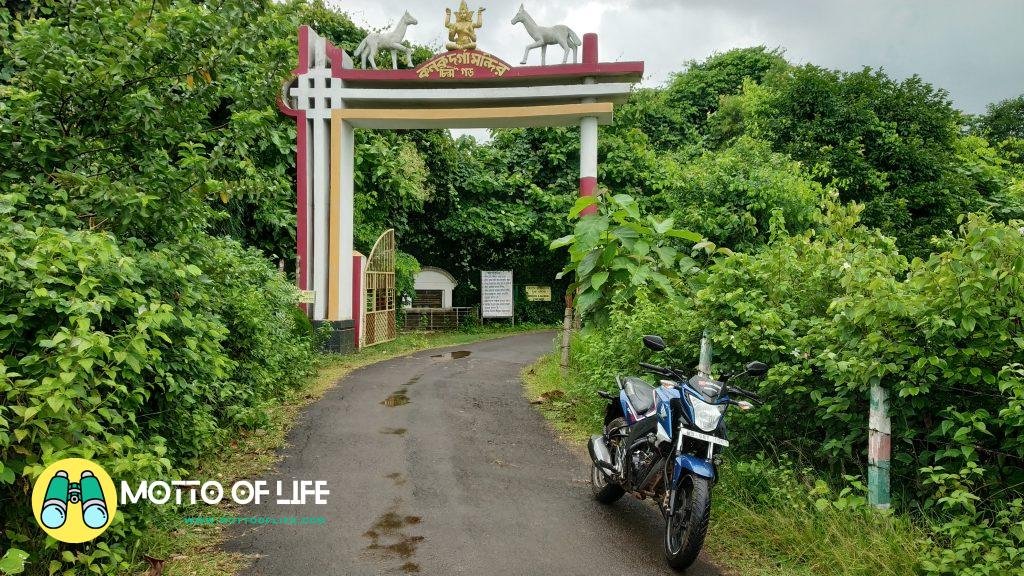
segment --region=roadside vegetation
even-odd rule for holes
[[[1020,573],[1024,518],[1021,514],[1021,401],[1024,396],[1021,313],[1024,308],[1024,235],[1020,220],[1002,224],[988,215],[962,215],[955,231],[934,240],[935,253],[908,262],[892,239],[860,222],[860,205],[827,202],[815,229],[796,234],[778,234],[751,252],[733,252],[703,240],[688,248],[688,235],[655,216],[644,226],[634,199],[622,194],[601,205],[601,214],[580,219],[574,234],[552,244],[568,245],[587,327],[572,340],[572,364],[564,378],[551,356],[533,369],[531,391],[547,401],[546,413],[574,438],[601,430],[604,402],[595,391],[615,391],[614,375],[638,373],[637,362],[647,357],[640,343],[643,334],[661,334],[672,346],[652,361],[675,366],[696,366],[701,331],[708,330],[714,345],[716,374],[757,358],[773,367],[757,387],[766,404],[748,413],[731,412],[731,461],[716,496],[716,526],[725,539],[710,538],[710,547],[725,546],[729,562],[743,548],[759,552],[773,565],[808,574],[1003,574]],[[893,514],[878,514],[866,506],[867,390],[876,381],[888,387],[893,424]]]
[[[829,203],[816,230],[774,237],[754,252],[715,249],[704,240],[676,260],[637,254],[637,243],[666,246],[656,229],[672,230],[654,218],[639,240],[628,214],[631,199],[621,197],[602,206],[602,214],[581,219],[569,245],[590,323],[572,342],[572,365],[563,378],[552,356],[534,368],[534,392],[550,398],[546,412],[575,438],[600,430],[604,404],[595,391],[615,389],[614,375],[638,373],[637,362],[648,357],[639,342],[644,334],[661,334],[672,346],[652,361],[675,366],[696,366],[701,331],[708,330],[714,345],[716,374],[757,358],[773,366],[764,380],[755,384],[766,403],[748,413],[731,412],[729,462],[716,495],[715,535],[707,542],[730,562],[745,549],[758,554],[743,573],[846,574],[1020,574],[1024,521],[1021,509],[1021,400],[1024,396],[1021,314],[1024,303],[1024,238],[1020,221],[1001,223],[985,215],[963,215],[956,230],[935,241],[936,252],[908,262],[891,239],[859,222],[859,206]],[[866,503],[867,390],[876,381],[888,387],[893,426],[893,513],[874,513]],[[608,285],[619,257],[633,266],[648,266],[650,282],[635,286],[636,273],[617,277],[623,285]]]
[[[895,81],[876,71],[844,73],[786,63],[780,54],[754,48],[729,52],[692,65],[662,89],[635,97],[627,107],[646,106],[635,137],[662,153],[646,175],[659,180],[634,188],[610,185],[597,214],[576,220],[573,232],[552,242],[556,252],[565,247],[584,329],[572,339],[570,369],[562,376],[549,357],[527,374],[532,395],[542,396],[544,411],[572,438],[600,431],[603,404],[596,390],[613,391],[615,373],[637,373],[643,334],[661,334],[672,346],[649,362],[695,367],[701,333],[707,330],[713,342],[716,374],[758,359],[773,367],[758,387],[766,405],[730,418],[731,458],[716,496],[715,535],[707,543],[744,574],[1020,574],[1024,543],[1024,431],[1020,417],[1024,395],[1024,244],[1021,142],[1005,122],[1024,106],[1022,98],[993,105],[983,118],[969,118],[952,108],[945,93],[917,78]],[[868,387],[877,382],[889,391],[893,427],[892,512],[881,514],[868,510],[866,497]],[[576,202],[571,217],[595,201],[588,198]],[[613,130],[637,130],[619,123]]]
[[[546,405],[569,430],[591,431],[600,423],[595,389],[611,387],[614,372],[635,372],[641,333],[659,332],[673,345],[661,360],[693,366],[702,329],[711,331],[719,371],[756,358],[774,366],[760,387],[767,406],[732,420],[735,446],[726,476],[733,497],[717,501],[720,542],[742,573],[836,573],[845,558],[853,573],[1018,574],[1024,551],[1024,294],[1024,139],[1024,96],[994,104],[978,117],[956,111],[945,92],[916,77],[896,80],[877,70],[843,72],[786,62],[785,53],[754,46],[690,63],[662,87],[637,90],[600,135],[600,181],[605,188],[599,215],[577,219],[577,129],[497,130],[487,145],[441,131],[357,131],[355,243],[364,252],[387,227],[397,229],[400,285],[407,291],[418,264],[444,267],[458,279],[457,302],[476,302],[480,269],[514,269],[518,283],[552,285],[553,302],[527,302],[517,293],[517,323],[560,321],[563,294],[575,294],[585,328],[573,338],[572,370]],[[45,464],[69,456],[92,458],[121,480],[226,472],[215,459],[238,451],[240,471],[271,465],[289,416],[310,394],[319,338],[297,307],[294,287],[294,122],[279,113],[274,102],[295,63],[295,28],[307,23],[350,53],[367,33],[319,2],[23,0],[0,7],[0,518],[0,573],[123,574],[138,569],[145,555],[188,555],[208,537],[196,532],[167,535],[174,516],[151,521],[143,508],[119,509],[114,525],[97,541],[73,547],[45,539],[28,512],[29,489]],[[877,381],[890,390],[893,425],[894,512],[883,519],[863,510],[867,387]],[[422,63],[432,51],[418,46],[413,59]],[[906,559],[889,552],[910,542]]]
[[[755,455],[747,460],[727,452],[713,496],[710,534],[704,546],[711,559],[729,573],[753,576],[855,576],[916,574],[925,534],[906,517],[875,513],[865,507],[865,487],[860,481],[841,489],[831,486],[814,469],[777,456]],[[584,400],[579,394],[593,391],[581,379],[581,368],[577,362],[563,376],[557,353],[551,353],[523,371],[527,399],[538,403],[539,409],[563,438],[585,454],[585,442],[592,433],[599,433],[601,423],[596,409],[581,409]],[[629,368],[622,373],[637,373]]]

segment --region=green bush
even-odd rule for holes
[[[262,256],[231,241],[199,236],[149,249],[134,241],[119,243],[110,233],[45,227],[31,228],[6,218],[0,226],[0,398],[0,488],[5,505],[0,510],[4,525],[3,548],[18,545],[30,552],[33,565],[62,562],[64,546],[44,537],[33,521],[29,503],[30,487],[47,463],[66,457],[85,457],[100,463],[118,480],[171,478],[222,444],[230,432],[242,426],[257,426],[265,420],[264,404],[302,382],[312,364],[311,334],[295,320],[296,291]],[[106,574],[125,569],[132,535],[142,528],[143,518],[130,506],[120,510],[114,525],[100,539],[83,547],[86,559],[69,555],[68,564],[98,561]],[[11,203],[0,203],[0,212],[11,212]]]
[[[662,333],[672,346],[654,359],[689,369],[696,364],[700,332],[709,329],[714,346],[716,373],[731,369],[755,358],[773,366],[759,386],[767,404],[749,413],[733,413],[729,423],[736,454],[783,453],[834,478],[864,476],[866,467],[868,388],[878,382],[889,390],[893,433],[893,489],[898,509],[917,515],[933,530],[920,565],[929,573],[1004,573],[990,570],[1024,554],[1024,519],[1018,504],[1024,479],[1024,286],[1024,237],[1018,223],[1000,224],[979,216],[966,217],[959,233],[941,241],[942,252],[909,264],[896,250],[893,241],[857,224],[856,209],[832,208],[825,229],[777,239],[755,254],[727,254],[692,279],[682,297],[666,298],[663,293],[641,290],[633,300],[612,303],[606,324],[596,324],[574,340],[574,358],[582,379],[568,384],[568,404],[574,407],[573,417],[593,429],[599,428],[601,403],[593,390],[612,387],[615,373],[637,373],[636,362],[646,355],[639,342],[645,333]]]
[[[821,218],[821,207],[826,199],[826,191],[805,170],[800,164],[785,155],[773,152],[768,144],[743,136],[728,148],[716,152],[708,151],[681,168],[678,179],[670,189],[652,198],[661,211],[673,217],[680,226],[694,231],[719,245],[738,251],[754,250],[778,234],[798,234],[818,224]]]
[[[573,273],[576,279],[566,290],[576,293],[573,304],[579,314],[601,320],[612,302],[629,302],[639,287],[647,286],[666,297],[674,296],[683,276],[694,272],[697,262],[689,255],[691,246],[694,252],[705,247],[713,251],[713,245],[707,242],[692,245],[702,239],[697,233],[674,228],[674,218],[660,220],[649,216],[644,218],[635,199],[625,193],[603,198],[597,213],[579,217],[572,233],[550,243],[552,249],[568,246],[569,261],[558,278]],[[579,197],[569,215],[577,218],[586,208],[599,204],[596,196]]]

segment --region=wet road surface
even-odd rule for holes
[[[524,367],[553,349],[554,332],[526,334],[408,356],[369,366],[348,375],[316,404],[307,409],[289,435],[289,445],[278,468],[266,478],[273,490],[277,480],[325,480],[330,491],[325,504],[242,506],[239,516],[325,517],[325,525],[285,525],[233,528],[226,548],[255,557],[247,575],[374,575],[378,574],[475,575],[583,575],[672,574],[662,560],[662,521],[654,506],[625,497],[609,508],[592,501],[586,450],[561,443],[524,396],[519,376]],[[700,561],[686,572],[691,576],[720,574],[714,566]]]

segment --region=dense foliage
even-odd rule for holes
[[[0,549],[23,549],[33,573],[128,573],[141,558],[133,546],[147,515],[137,507],[122,507],[113,526],[98,541],[73,548],[44,537],[33,521],[28,501],[32,482],[48,463],[72,455],[94,459],[120,480],[174,478],[217,449],[240,427],[257,427],[266,421],[266,405],[304,381],[312,364],[312,330],[297,308],[295,288],[265,256],[289,251],[289,208],[275,199],[291,194],[290,175],[281,161],[291,156],[291,135],[279,119],[268,90],[288,63],[280,50],[292,50],[286,33],[300,16],[294,7],[272,15],[259,3],[228,2],[215,9],[191,3],[166,5],[85,1],[3,13],[13,23],[0,60],[0,214],[0,514],[4,527]],[[19,563],[11,553],[3,571],[17,573]],[[250,45],[253,35],[267,39],[260,51]],[[219,236],[237,229],[236,240]]]
[[[578,376],[567,381],[566,414],[592,429],[600,428],[601,402],[593,391],[614,386],[614,374],[636,372],[642,334],[659,333],[675,345],[660,358],[679,366],[695,366],[701,332],[708,329],[715,347],[716,373],[756,358],[773,366],[760,386],[768,404],[749,414],[734,414],[731,426],[739,459],[768,453],[782,469],[796,465],[839,487],[814,503],[817,510],[865,505],[859,493],[866,471],[868,388],[878,382],[889,391],[893,430],[893,487],[897,510],[927,529],[917,540],[917,570],[931,574],[1001,574],[1016,571],[1024,548],[1024,516],[1021,511],[1024,454],[1020,414],[1024,385],[1024,235],[1022,231],[1019,102],[1010,100],[991,107],[987,115],[971,120],[953,108],[944,92],[915,77],[897,82],[879,71],[837,72],[812,66],[788,67],[777,54],[746,50],[715,56],[677,76],[663,91],[645,91],[622,110],[629,123],[610,130],[608,149],[632,145],[649,181],[624,182],[633,222],[657,226],[683,226],[706,238],[692,246],[687,257],[708,256],[708,262],[679,264],[646,256],[655,230],[622,239],[625,221],[621,195],[604,198],[602,213],[578,220],[573,234],[551,244],[554,249],[567,246],[588,326],[572,344]],[[615,269],[654,265],[655,273],[626,273],[606,287]]]

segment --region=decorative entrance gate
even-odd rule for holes
[[[395,279],[395,238],[393,229],[389,229],[378,238],[369,256],[364,274],[365,290],[365,319],[361,346],[368,346],[396,339],[396,302]]]
[[[579,195],[595,195],[597,187],[597,151],[598,125],[612,123],[614,105],[624,102],[643,74],[644,62],[601,62],[598,57],[598,40],[596,34],[583,34],[581,63],[514,67],[491,54],[477,50],[475,42],[449,44],[449,49],[412,69],[368,70],[355,68],[351,56],[304,25],[299,30],[299,59],[293,80],[284,85],[278,107],[297,121],[297,284],[300,289],[313,292],[313,304],[306,309],[315,323],[330,323],[337,336],[331,342],[360,344],[374,341],[359,334],[377,328],[369,319],[361,326],[359,312],[364,309],[359,258],[353,247],[355,129],[386,129],[480,128],[580,126]],[[474,37],[473,29],[480,27],[459,11],[456,23],[445,22],[453,37]],[[583,214],[597,210],[591,205]]]

